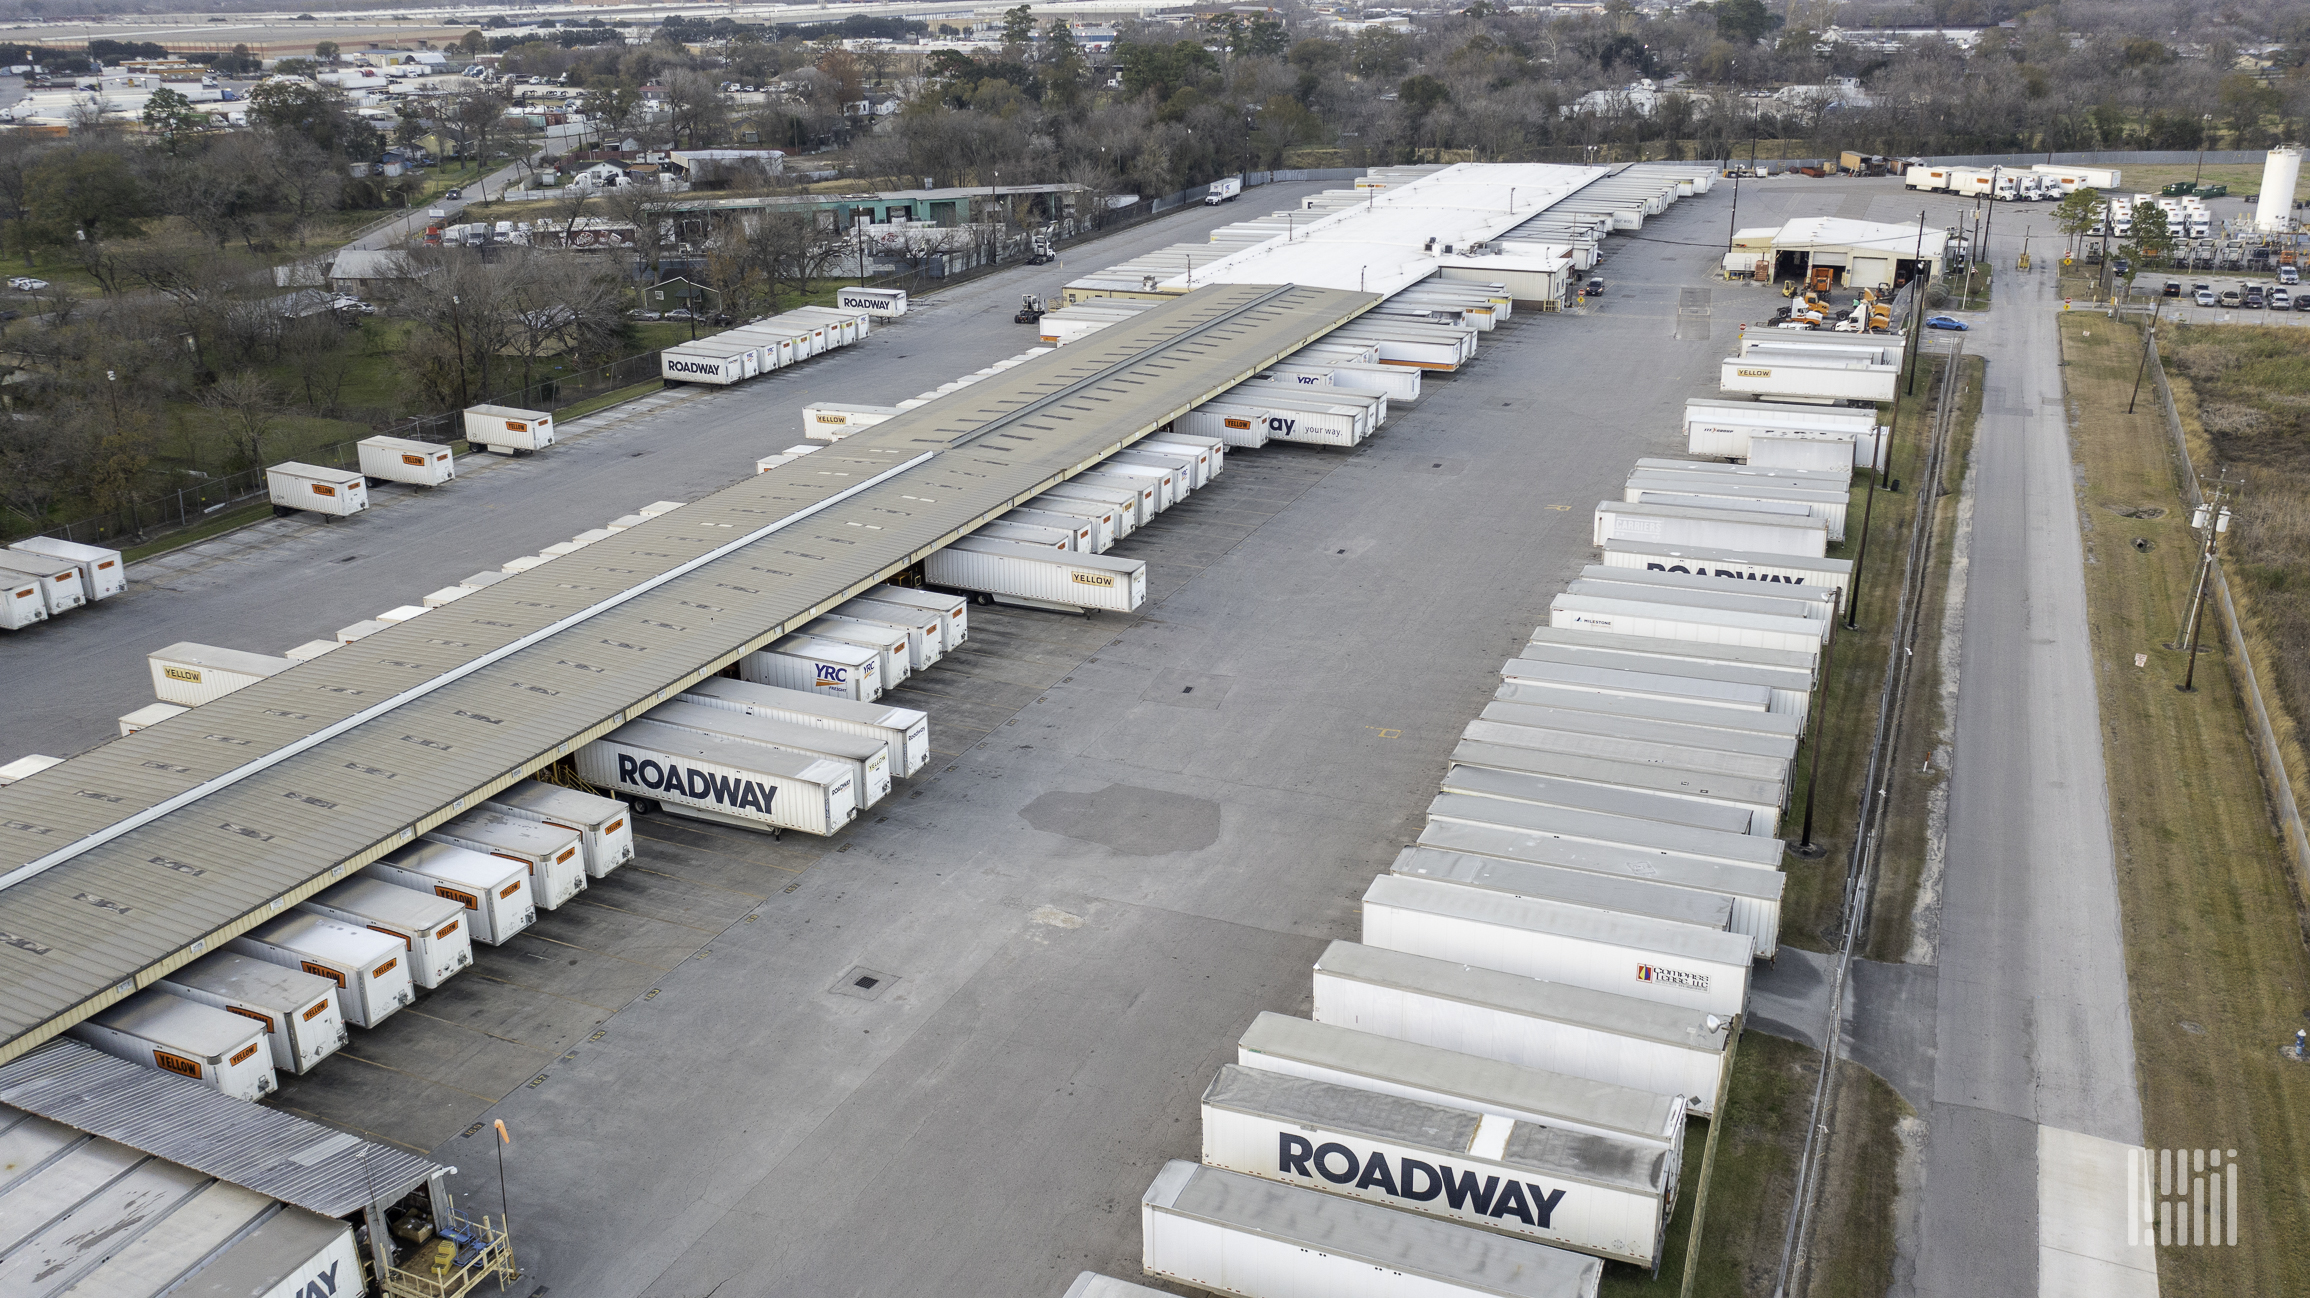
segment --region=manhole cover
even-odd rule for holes
[[[832,993],[867,1000],[876,1000],[897,981],[897,976],[862,966],[853,966],[837,979],[828,990]]]

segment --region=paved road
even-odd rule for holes
[[[114,718],[152,701],[144,654],[182,640],[275,654],[557,542],[659,499],[693,500],[749,472],[755,459],[802,440],[801,407],[810,401],[893,403],[1038,344],[1032,328],[1010,321],[1022,293],[1055,294],[1066,279],[1170,243],[1200,239],[1212,228],[1290,205],[1330,184],[1300,183],[1261,187],[1234,204],[1196,208],[1073,247],[1058,265],[1012,269],[918,299],[913,313],[858,345],[729,389],[677,388],[564,426],[565,442],[542,455],[505,461],[485,454],[462,457],[458,482],[431,491],[391,485],[373,491],[370,511],[330,524],[305,517],[268,521],[132,567],[129,593],[0,640],[0,670],[11,683],[2,762],[32,751],[68,756],[115,735]]]
[[[2011,271],[2013,247],[1998,240],[1998,301],[1968,340],[1989,362],[1975,456],[1975,488],[1935,973],[1931,985],[1905,984],[1899,1009],[1933,1015],[1925,1165],[1918,1248],[1902,1271],[1918,1298],[1964,1298],[1984,1294],[2153,1293],[2156,1282],[2045,1244],[2075,1217],[2118,1224],[2123,1201],[2116,1178],[2076,1180],[2079,1167],[2106,1171],[2114,1142],[2138,1144],[2141,1124],[2068,434],[2061,387],[2052,274]]]
[[[453,220],[470,203],[483,201],[487,195],[500,192],[520,178],[528,168],[513,163],[484,178],[459,187],[468,197],[455,200],[440,198],[374,229],[349,242],[345,248],[374,250],[396,247],[437,221]],[[447,214],[438,218],[429,215],[436,208]]]

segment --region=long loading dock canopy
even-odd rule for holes
[[[1376,295],[1295,286],[1229,285],[1202,289],[696,501],[1,789],[0,793],[0,1057],[6,1061],[569,753],[1039,494],[1372,308]]]

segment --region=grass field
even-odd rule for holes
[[[2236,1148],[2247,1180],[2241,1200],[2241,1247],[2160,1249],[2160,1289],[2171,1298],[2310,1293],[2310,1252],[2300,1244],[2310,1223],[2310,1067],[2282,1058],[2279,1048],[2310,1020],[2310,951],[2305,950],[2300,904],[2275,835],[2226,651],[2213,616],[2192,694],[2178,691],[2185,665],[2176,645],[2196,571],[2196,543],[2176,478],[2177,461],[2153,401],[2124,413],[2140,345],[2139,332],[2098,317],[2073,316],[2060,321],[2086,547],[2085,574],[2102,711],[2136,1054],[2147,1144],[2157,1148]]]

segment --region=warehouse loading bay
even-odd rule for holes
[[[1114,550],[1149,565],[1149,600],[1133,615],[973,606],[967,644],[884,699],[929,713],[933,761],[838,837],[768,836],[661,815],[637,820],[638,858],[503,947],[475,947],[476,965],[266,1102],[461,1168],[451,1183],[469,1204],[498,1198],[489,1122],[511,1130],[503,1191],[529,1291],[558,1295],[859,1293],[1059,1294],[1081,1269],[1139,1276],[1139,1196],[1166,1159],[1196,1158],[1196,1100],[1257,1013],[1308,1014],[1308,969],[1330,941],[1357,937],[1363,889],[1417,833],[1447,755],[1553,597],[1589,562],[1592,505],[1619,496],[1634,459],[1685,454],[1678,418],[1688,396],[1711,396],[1740,324],[1770,316],[1779,296],[1719,276],[1730,190],[1720,186],[1606,242],[1608,293],[1565,313],[1524,312],[1355,449],[1275,444],[1229,455],[1226,473]],[[1033,345],[1030,328],[1008,322],[1018,297],[1331,187],[1281,184],[1072,250],[1065,266],[1017,270],[928,297],[861,345],[737,389],[676,389],[569,425],[549,455],[497,462],[430,494],[388,490],[365,516],[336,525],[281,519],[146,564],[110,605],[1,644],[11,752],[86,750],[147,697],[145,652],[182,639],[275,653],[654,501],[695,499],[747,475],[755,458],[800,440],[802,405],[816,400],[888,404]],[[1859,180],[1743,185],[1742,227],[1818,215],[1952,225],[1971,206]],[[1762,1027],[1794,1034],[1818,965],[1793,950],[1759,980]]]

